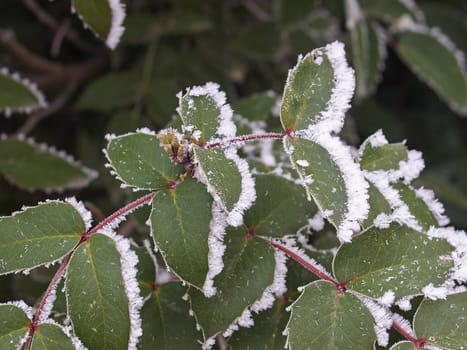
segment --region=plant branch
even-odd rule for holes
[[[288,135],[284,133],[267,133],[265,134],[259,134],[245,135],[241,136],[214,142],[206,145],[206,149],[207,148],[225,147],[234,144],[255,141],[265,139],[281,139]]]
[[[300,256],[290,249],[276,242],[271,240],[267,241],[275,248],[278,249],[307,269],[314,274],[320,278],[329,282],[330,282],[336,286],[339,290],[343,285],[325,273],[320,269],[316,266],[315,266],[310,262]]]
[[[392,327],[398,332],[406,339],[414,344],[417,350],[422,349],[425,344],[427,340],[424,338],[417,339],[410,334],[400,325],[397,322],[393,321]]]

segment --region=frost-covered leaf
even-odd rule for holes
[[[256,190],[258,198],[253,206],[245,213],[244,222],[247,227],[254,230],[255,234],[271,237],[281,237],[285,235],[291,235],[296,233],[298,229],[307,224],[309,218],[313,217],[317,210],[315,206],[306,200],[306,195],[301,186],[293,182],[271,174],[267,175],[257,175],[255,178]]]
[[[368,206],[366,189],[367,185],[358,167],[353,161],[348,150],[337,138],[323,133],[315,142],[307,139],[299,138],[284,138],[284,147],[300,177],[308,194],[313,198],[319,208],[330,222],[338,229],[338,236],[341,241],[347,241],[351,240],[352,233],[359,230],[358,221],[365,219],[368,211]]]
[[[352,244],[346,244],[340,247],[333,262],[334,274],[339,281],[348,281],[348,288],[374,298],[380,297],[389,290],[394,292],[396,299],[409,295],[421,294],[423,288],[430,283],[441,285],[446,281],[453,266],[453,262],[450,256],[453,249],[444,239],[431,238],[426,235],[398,224],[391,224],[388,229],[369,228],[353,239]]]
[[[83,166],[68,155],[44,144],[37,144],[33,140],[29,139],[9,137],[0,137],[0,172],[8,181],[17,186],[28,190],[61,191],[64,189],[72,189],[84,187],[98,175],[95,171]]]
[[[29,113],[34,110],[41,107],[45,107],[47,104],[43,95],[34,84],[27,80],[20,78],[19,74],[15,73],[11,73],[5,68],[0,68],[0,90],[2,93],[0,96],[0,111],[4,112],[6,116],[10,116],[11,112]]]
[[[234,103],[232,105],[234,112],[249,120],[266,120],[272,114],[273,110],[276,105],[278,97],[273,91],[265,91],[267,92],[253,94]]]
[[[334,285],[325,281],[315,281],[306,286],[298,300],[292,304],[290,320],[286,329],[288,333],[287,342],[290,349],[297,350],[303,350],[316,348],[333,350],[348,349],[358,350],[371,348],[376,337],[373,327],[373,318],[367,309],[358,298],[350,293],[338,293]]]
[[[423,12],[419,8],[415,2],[411,0],[359,0],[363,11],[367,15],[381,19],[389,23],[393,23],[395,22],[404,15],[409,16],[415,21],[423,21],[424,17]]]
[[[428,206],[423,200],[417,196],[415,189],[410,186],[403,183],[397,183],[392,186],[399,192],[402,201],[406,203],[408,207],[410,212],[415,218],[424,230],[428,230],[432,226],[439,226],[438,222]]]
[[[355,83],[353,71],[347,64],[343,44],[339,42],[334,42],[323,48],[316,49],[304,56],[299,58],[297,65],[289,72],[283,95],[281,107],[281,120],[284,130],[288,131],[301,130],[313,127],[317,134],[325,132],[339,132],[343,125],[344,115],[350,106],[349,103],[354,91]]]
[[[423,300],[414,317],[414,329],[418,338],[425,338],[428,340],[427,344],[432,345],[445,350],[455,350],[462,349],[467,343],[467,322],[466,318],[467,312],[467,292],[463,292],[456,294],[448,295],[445,300]]]
[[[124,4],[119,0],[72,0],[72,11],[77,13],[85,27],[89,27],[96,35],[103,39],[108,47],[112,49],[116,47],[124,30],[122,26],[125,16]]]
[[[188,301],[182,299],[186,292],[187,287],[182,286],[180,282],[171,282],[159,286],[145,303],[141,311],[142,322],[143,326],[143,334],[137,349],[144,350],[176,350],[180,349],[193,350],[200,350],[199,340],[202,336],[196,329],[196,323],[194,318],[189,315],[189,305]]]
[[[375,89],[380,78],[386,56],[386,47],[385,38],[382,29],[375,23],[365,19],[358,4],[357,0],[346,0],[347,26],[350,32],[352,51],[353,64],[356,72],[356,93],[357,97],[362,98],[371,94]]]
[[[22,302],[14,302],[16,303],[0,304],[0,349],[13,350],[17,349],[17,345],[26,337],[29,331],[29,325],[31,322],[31,309],[26,312],[27,305]]]
[[[290,315],[286,310],[287,302],[282,298],[276,300],[272,308],[257,314],[253,314],[254,325],[250,328],[241,328],[231,336],[228,342],[232,349],[233,350],[237,350],[248,349],[252,350],[256,349],[283,350],[285,347],[286,338],[282,333],[286,325]]]
[[[361,167],[367,171],[390,170],[395,170],[399,169],[399,162],[408,160],[408,151],[406,146],[402,143],[380,144],[373,142],[374,138],[369,137],[362,145],[359,152],[359,162]]]
[[[49,201],[13,214],[12,216],[0,217],[0,268],[0,274],[29,269],[56,261],[67,254],[79,242],[81,234],[85,233],[89,226],[90,213],[85,210],[81,203],[77,204],[73,198],[69,202]]]
[[[224,267],[221,273],[213,279],[218,292],[208,299],[199,291],[195,289],[189,289],[191,307],[206,339],[211,337],[220,332],[226,331],[232,325],[229,334],[236,329],[235,324],[245,327],[251,326],[251,317],[249,311],[243,312],[261,298],[265,289],[273,283],[275,268],[275,251],[266,241],[254,237],[249,240],[241,229],[229,230],[224,239],[226,250],[223,257]],[[258,310],[263,308],[265,301],[257,305]]]
[[[183,166],[173,164],[168,155],[160,145],[160,141],[155,134],[143,129],[135,133],[130,133],[116,137],[110,136],[107,148],[105,152],[111,168],[119,180],[122,181],[123,185],[133,187],[137,189],[153,190],[167,187],[169,183],[176,181],[180,175],[184,173]]]
[[[196,175],[202,182],[206,183],[208,190],[216,201],[220,202],[223,208],[228,214],[228,222],[234,226],[239,226],[242,222],[242,215],[244,210],[248,209],[256,198],[255,191],[254,182],[248,168],[248,164],[243,160],[239,158],[234,149],[223,150],[218,148],[208,149],[202,148],[194,145],[193,150],[197,166],[196,171]]]
[[[135,277],[137,272],[133,269],[137,259],[135,255],[128,250],[129,243],[121,238],[112,238],[103,234],[95,234],[87,241],[78,247],[72,257],[67,270],[65,286],[67,295],[68,315],[72,323],[75,333],[86,347],[90,349],[131,349],[135,347],[140,331],[140,320],[137,313],[141,302]]]
[[[412,342],[408,341],[401,341],[395,344],[390,347],[390,350],[417,350],[415,346]]]
[[[142,297],[148,295],[152,292],[156,278],[156,263],[154,254],[152,251],[153,248],[150,246],[149,241],[145,240],[145,246],[140,247],[138,246],[132,246],[130,250],[134,251],[138,258],[137,271],[137,278],[140,288]]]
[[[397,36],[396,52],[399,56],[418,77],[427,84],[455,111],[463,115],[467,115],[467,83],[464,54],[455,47],[451,40],[438,29],[412,23],[409,19],[401,22]]]
[[[195,86],[188,89],[184,95],[179,94],[179,106],[177,110],[183,122],[185,130],[189,132],[201,131],[201,133],[197,138],[200,144],[208,142],[215,137],[231,137],[235,136],[236,128],[232,121],[232,109],[226,102],[226,96],[224,92],[219,90],[219,85],[215,83],[210,82],[202,86]]]
[[[156,15],[146,12],[129,14],[125,21],[126,30],[122,37],[121,44],[128,44],[132,45],[145,44],[154,40],[162,36],[168,36],[191,35],[205,32],[213,29],[213,23],[209,18],[197,12],[184,8],[183,10],[167,11],[162,12]]]
[[[368,202],[369,202],[370,208],[367,219],[363,223],[363,228],[367,228],[372,225],[377,216],[382,213],[389,215],[392,211],[391,206],[385,198],[377,188],[376,186],[371,183],[369,183],[368,193],[369,197]]]
[[[39,324],[37,329],[33,336],[30,349],[33,350],[76,350],[75,346],[70,336],[65,333],[62,327],[57,324],[51,323],[42,323],[44,324]]]
[[[162,191],[153,198],[150,220],[152,233],[156,246],[161,252],[170,270],[176,274],[183,280],[198,288],[202,289],[208,270],[208,238],[212,216],[212,198],[206,190],[204,184],[188,179],[173,189]]]

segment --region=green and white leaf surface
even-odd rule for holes
[[[0,304],[0,349],[16,349],[18,344],[22,343],[29,332],[29,326],[32,320],[32,309],[22,301],[20,302],[12,302],[4,304]]]

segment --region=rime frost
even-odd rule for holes
[[[109,0],[109,4],[112,18],[111,22],[111,26],[108,34],[106,39],[106,43],[109,48],[114,49],[118,44],[123,33],[125,29],[122,25],[125,17],[125,5],[118,0]]]
[[[1,303],[0,305],[11,305],[20,308],[26,315],[28,319],[32,320],[33,318],[33,311],[32,307],[28,305],[22,300],[17,300],[19,301],[10,301],[5,303]]]
[[[355,26],[357,22],[363,19],[363,15],[357,0],[346,0],[345,3],[347,20],[346,21],[346,26],[348,30],[352,30]]]
[[[77,201],[75,197],[69,197],[65,199],[65,203],[66,202],[73,206],[79,213],[81,217],[82,218],[86,228],[86,231],[90,229],[92,221],[92,215],[90,211],[86,209],[82,201]]]
[[[422,289],[422,291],[426,297],[432,300],[445,299],[447,298],[447,292],[448,294],[447,288],[443,286],[439,287],[435,287],[432,283],[430,283]]]
[[[362,296],[357,296],[365,305],[373,316],[375,323],[374,329],[377,336],[377,341],[380,346],[387,346],[389,341],[389,336],[388,331],[391,327],[393,322],[391,313],[388,308],[382,306],[375,302],[369,298]]]
[[[445,226],[449,224],[449,218],[444,215],[444,211],[445,211],[444,207],[441,202],[436,199],[433,191],[429,189],[421,188],[415,189],[415,193],[417,197],[423,200],[427,206],[434,216],[440,226]]]
[[[413,298],[410,296],[406,296],[396,301],[396,304],[401,310],[406,311],[410,311],[412,308],[411,299]]]

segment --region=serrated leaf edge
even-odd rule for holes
[[[4,108],[3,111],[6,117],[10,117],[13,112],[26,113],[30,113],[36,109],[41,108],[47,107],[47,102],[42,92],[38,89],[36,84],[25,78],[22,78],[17,72],[11,73],[7,67],[0,67],[0,74],[20,83],[27,88],[28,88],[31,93],[36,97],[38,104],[34,106],[28,106],[16,108]]]
[[[14,136],[9,136],[5,134],[0,134],[0,141],[11,139],[21,141],[26,143],[45,153],[48,153],[61,159],[68,163],[68,164],[78,168],[86,175],[82,180],[72,182],[62,187],[39,188],[48,194],[55,192],[61,193],[68,189],[79,189],[85,187],[92,181],[98,177],[98,172],[85,166],[79,161],[74,159],[74,157],[61,150],[57,150],[54,146],[50,146],[44,143],[38,143],[33,138],[25,136],[21,134]],[[1,175],[5,178],[12,184],[16,186],[15,182],[4,175]],[[24,189],[30,192],[36,191],[34,189],[28,189]]]

